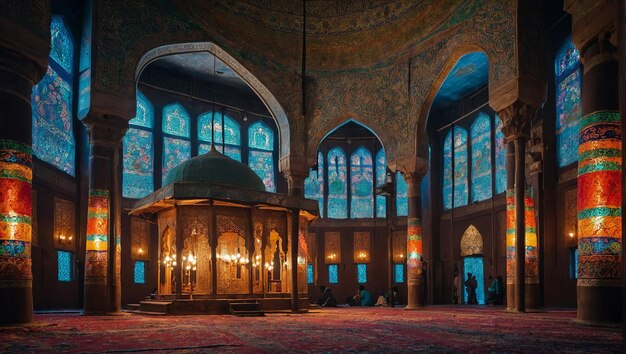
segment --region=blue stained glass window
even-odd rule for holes
[[[455,125],[454,130],[454,207],[457,207],[467,205],[468,201],[468,162],[467,139],[467,131]]]
[[[570,39],[568,39],[559,51],[555,59],[556,93],[556,108],[557,120],[556,118],[557,162],[561,168],[577,161],[578,157],[579,127],[578,125],[582,116],[580,54]]]
[[[443,169],[442,188],[443,206],[446,211],[452,208],[452,133],[453,132],[449,131],[446,136],[444,140],[443,147]]]
[[[571,38],[568,38],[559,50],[556,56],[555,63],[555,73],[557,77],[569,70],[576,68],[578,68],[580,60],[580,56],[579,52],[574,44],[571,40]]]
[[[408,216],[408,187],[404,177],[401,172],[396,172],[396,216]]]
[[[478,304],[485,304],[484,274],[483,259],[482,257],[465,257],[464,260],[463,279],[463,283],[467,278],[467,274],[470,273],[475,276],[478,284],[476,291],[477,298]],[[464,298],[464,302],[467,303],[468,298],[468,294],[466,288],[462,286],[463,290]]]
[[[351,157],[350,165],[351,181],[351,203],[350,212],[351,218],[373,218],[373,165],[372,156],[369,150],[362,146],[354,151]]]
[[[201,114],[198,118],[198,138],[201,142],[199,145],[199,154],[207,153],[210,149],[210,144],[213,140],[213,135],[215,135],[214,143],[217,150],[234,159],[241,162],[241,129],[239,124],[229,116],[218,112],[208,112]]]
[[[502,193],[506,191],[506,151],[507,149],[504,135],[501,130],[502,128],[502,121],[497,114],[495,117],[496,134],[495,132],[495,180],[496,194]]]
[[[75,175],[75,141],[73,133],[73,90],[72,86],[73,80],[73,66],[74,46],[69,30],[65,25],[61,17],[53,15],[51,23],[51,34],[52,38],[49,65],[45,75],[41,81],[33,87],[31,96],[32,114],[32,130],[33,152],[36,157],[53,165],[63,171],[73,176]]]
[[[170,170],[177,165],[191,157],[191,147],[189,141],[168,137],[164,137],[163,145],[162,176],[164,180]]]
[[[305,198],[314,199],[318,201],[319,211],[321,218],[324,214],[324,191],[323,168],[323,155],[318,151],[318,166],[317,170],[311,169],[309,176],[305,180]]]
[[[80,47],[79,83],[78,114],[78,118],[81,119],[85,117],[89,111],[90,105],[91,64],[91,51],[92,29],[92,0],[87,0],[85,3],[85,13],[83,20],[82,33]]]
[[[378,152],[376,156],[376,186],[380,187],[386,184],[386,166],[387,168],[385,151],[381,148]],[[382,218],[386,217],[386,196],[376,195],[376,217]]]
[[[394,282],[397,283],[403,283],[404,281],[404,264],[400,263],[396,263],[395,265],[394,263]]]
[[[249,163],[250,168],[263,180],[267,191],[276,192],[274,173],[273,146],[274,148],[274,134],[270,127],[268,127],[263,121],[257,121],[251,125],[248,129]]]
[[[216,150],[233,159],[237,161],[241,162],[241,148],[237,147],[226,145],[224,152],[222,146],[216,146]],[[209,152],[211,145],[209,144],[200,143],[198,146],[198,154],[201,155]]]
[[[71,253],[66,251],[57,250],[58,261],[58,265],[57,274],[58,281],[67,282],[71,281]]]
[[[189,138],[190,134],[190,117],[188,113],[182,105],[178,103],[174,103],[168,105],[163,108],[162,119],[162,129],[163,133],[181,137]]]
[[[331,218],[342,219],[347,218],[347,177],[346,156],[343,150],[339,147],[333,147],[328,153],[327,157],[328,183],[328,217]]]
[[[491,147],[491,128],[490,117],[486,114],[481,112],[473,123],[470,129],[471,138],[472,168],[472,194],[471,198],[472,202],[480,201],[488,199],[492,197]]]
[[[367,265],[365,264],[357,264],[357,282],[360,283],[366,283],[367,281]]]
[[[328,271],[329,283],[334,284],[338,283],[338,265],[336,264],[332,264],[328,265]]]
[[[313,284],[314,282],[314,269],[313,264],[309,263],[307,265],[307,283],[309,284]]]
[[[145,282],[145,262],[143,261],[135,261],[134,268],[134,283],[137,284],[144,284]]]
[[[136,98],[137,102],[136,111],[136,115],[133,119],[129,121],[129,124],[135,126],[149,128],[153,128],[154,114],[154,110],[153,106],[149,100],[141,91],[137,90]]]
[[[573,249],[572,250],[570,254],[570,278],[573,279],[578,279],[578,260],[579,256],[578,249],[577,247]]]
[[[137,91],[137,100],[136,117],[130,121],[130,127],[124,136],[122,149],[123,157],[123,196],[129,198],[141,198],[149,194],[154,190],[153,175],[153,161],[154,157],[153,144],[153,133],[149,128],[153,127],[154,113],[153,106],[147,98],[139,91]]]

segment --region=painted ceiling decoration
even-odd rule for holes
[[[488,77],[489,65],[487,55],[483,52],[474,52],[463,55],[457,62],[446,78],[439,90],[433,102],[431,111],[435,111],[448,106],[448,105],[476,92],[488,84]]]

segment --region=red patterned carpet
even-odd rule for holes
[[[303,315],[271,314],[265,317],[241,318],[230,316],[147,316],[137,315],[86,317],[75,314],[36,315],[36,325],[17,328],[0,328],[0,351],[15,352],[215,352],[267,352],[406,352],[410,351],[433,352],[510,352],[539,353],[543,352],[580,353],[622,352],[620,329],[589,327],[574,323],[575,311],[552,311],[522,314],[506,313],[501,308],[477,307],[432,306],[420,311],[406,311],[400,308],[342,308],[315,310]]]

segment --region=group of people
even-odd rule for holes
[[[371,293],[362,285],[360,285],[358,290],[355,295],[351,296],[346,299],[346,304],[349,306],[389,306],[392,300],[394,305],[398,305],[398,287],[393,287],[392,291],[385,294],[380,290],[376,303]],[[321,295],[316,304],[321,307],[337,307],[337,302],[332,293],[331,288],[323,285],[320,287]]]
[[[505,290],[501,275],[499,275],[494,279],[492,275],[487,278],[491,282],[487,292],[487,297],[486,304],[500,305],[504,304]],[[467,304],[478,304],[477,293],[478,283],[476,279],[476,276],[471,273],[467,273],[467,278],[464,283],[466,294],[467,292]],[[459,303],[459,295],[458,291],[460,288],[460,277],[455,269],[454,280],[454,286],[453,303],[455,304]]]

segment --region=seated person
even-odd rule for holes
[[[398,296],[398,288],[399,287],[395,286],[392,288],[393,302],[394,306],[397,305],[399,305]],[[387,303],[390,303],[390,296],[389,290],[385,295],[385,297],[387,301]]]
[[[361,306],[373,306],[374,302],[373,297],[369,291],[365,290],[365,286],[361,285],[359,287],[359,293],[361,301],[360,300]]]
[[[383,291],[379,291],[379,293],[377,301],[375,304],[375,306],[388,306],[388,304],[387,300],[383,294],[384,294]]]
[[[335,307],[337,306],[337,302],[332,293],[330,287],[327,287],[322,285],[319,289],[323,292],[320,298],[317,303],[319,306],[324,307]]]

